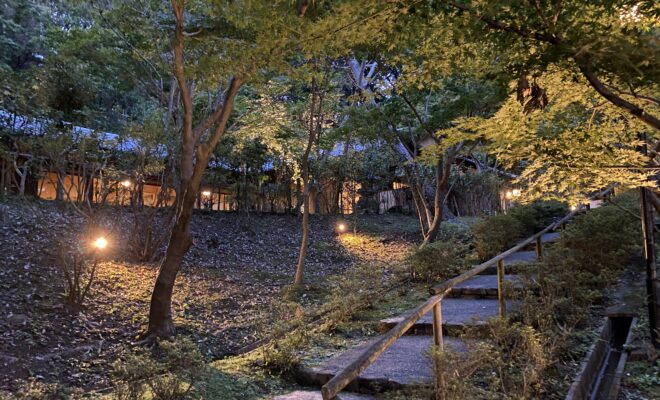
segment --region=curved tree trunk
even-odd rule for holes
[[[174,225],[171,232],[166,255],[160,267],[151,299],[147,336],[169,337],[175,332],[171,312],[171,302],[175,281],[185,255],[192,244],[192,237],[190,231],[190,223],[193,213],[193,209],[210,156],[218,144],[225,131],[229,117],[233,110],[235,98],[244,81],[241,77],[234,76],[230,81],[222,103],[198,125],[193,129],[193,110],[192,85],[187,82],[184,65],[184,9],[185,3],[172,1],[176,24],[176,33],[173,45],[174,61],[174,74],[179,88],[180,98],[183,108],[182,138],[180,164],[180,190],[177,194]],[[207,139],[202,140],[202,136],[211,129]]]

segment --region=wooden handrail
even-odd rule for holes
[[[406,318],[391,329],[379,339],[367,348],[363,352],[359,357],[335,376],[321,388],[322,396],[324,400],[329,400],[333,398],[345,387],[356,378],[367,368],[390,346],[400,337],[404,335],[418,320],[432,309],[449,291],[445,293],[437,294],[433,296],[412,311]]]
[[[435,286],[430,289],[432,294],[440,293],[475,276],[509,256],[540,238],[545,234],[555,229],[571,219],[582,210],[578,208],[563,217],[563,218],[549,225],[544,229],[520,242],[513,247],[505,251],[464,273]],[[612,188],[608,188],[592,196],[591,199],[596,199],[606,195],[611,192]]]
[[[536,239],[553,230],[569,220],[577,214],[580,210],[575,210],[568,214],[558,221],[551,224],[539,232],[531,236],[520,242],[513,247],[482,263],[467,271],[460,275],[432,287],[430,290],[432,294],[440,293],[457,285],[483,272],[488,268],[497,264],[498,262],[515,253],[526,246],[536,241]]]
[[[411,311],[405,319],[397,324],[379,339],[362,352],[360,356],[324,385],[321,389],[323,400],[331,400],[342,390],[355,379],[365,370],[390,346],[399,338],[405,334],[415,323],[427,313],[449,293],[453,287],[475,276],[531,243],[535,241],[543,235],[557,228],[572,218],[582,210],[576,209],[557,221],[549,225],[539,232],[518,243],[513,247],[483,263],[478,265],[466,272],[431,288],[432,297]],[[591,197],[597,198],[611,192],[611,187]],[[434,326],[434,335],[439,327],[441,335],[441,327]]]

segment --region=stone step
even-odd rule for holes
[[[497,285],[497,276],[492,274],[488,275],[478,275],[462,283],[455,286],[452,290],[450,294],[451,297],[497,297],[498,286]],[[505,288],[519,289],[523,287],[521,277],[517,275],[505,275]]]
[[[509,265],[520,264],[528,264],[535,263],[537,260],[536,251],[518,251],[504,258],[504,262],[505,266]]]
[[[432,336],[402,336],[382,354],[354,381],[346,387],[345,391],[356,392],[379,392],[398,389],[417,384],[428,384],[433,382],[433,367],[430,353],[433,345]],[[379,338],[375,338],[371,341],[347,351],[316,366],[302,368],[298,375],[300,384],[319,387],[326,383],[360,356],[365,349]],[[445,348],[450,348],[460,351],[465,350],[465,346],[457,338],[445,338]]]
[[[300,390],[289,393],[273,397],[272,400],[323,400],[320,390],[316,391],[308,391]],[[375,400],[376,398],[372,396],[358,394],[348,393],[341,393],[334,398],[340,400]]]
[[[541,236],[541,239],[542,243],[549,243],[554,242],[559,240],[560,236],[560,232],[550,232]]]
[[[458,336],[466,327],[477,327],[484,326],[488,320],[499,315],[498,299],[448,298],[442,300],[443,331],[445,335],[454,336]],[[419,319],[407,333],[415,335],[428,335],[432,334],[432,312],[429,312]],[[379,325],[382,331],[387,331],[407,317],[406,313],[398,316],[381,320]],[[510,300],[506,302],[506,307],[508,314],[517,308],[518,302]]]
[[[505,270],[506,274],[516,274],[524,271],[528,265],[533,264],[537,262],[537,258],[536,253],[533,249],[529,251],[519,251],[508,256],[504,258]],[[481,275],[495,275],[497,272],[495,264],[485,270]]]

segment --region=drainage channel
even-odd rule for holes
[[[617,398],[623,373],[628,355],[628,345],[631,338],[631,329],[635,322],[634,315],[617,315],[615,316],[608,316],[605,320],[600,336],[593,345],[567,395],[565,400],[613,400]]]

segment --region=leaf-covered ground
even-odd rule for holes
[[[83,220],[72,210],[62,210],[52,203],[6,199],[0,202],[0,364],[0,389],[16,390],[17,380],[31,377],[85,390],[100,389],[111,385],[110,366],[122,352],[131,347],[145,327],[150,294],[157,271],[157,264],[130,262],[125,250],[131,218],[128,209],[110,209],[108,213],[111,247],[100,264],[86,307],[80,313],[71,313],[63,307],[64,280],[55,262],[58,246],[71,246],[63,238],[81,238]],[[193,230],[195,241],[176,284],[173,312],[179,333],[194,338],[208,359],[219,359],[256,340],[260,335],[264,314],[292,278],[299,245],[299,219],[294,216],[222,213],[200,214],[194,217]],[[402,259],[416,238],[416,219],[403,215],[360,216],[358,234],[335,235],[333,228],[339,217],[313,216],[311,226],[311,240],[305,274],[307,281],[321,286],[326,278],[340,274],[352,265],[367,262],[393,263]]]

